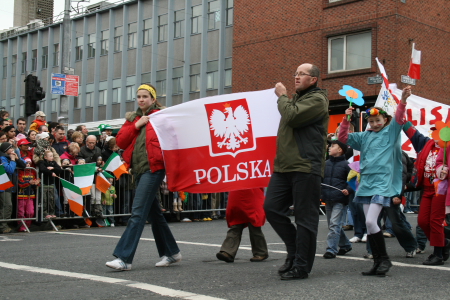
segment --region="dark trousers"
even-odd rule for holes
[[[221,252],[225,252],[229,254],[234,258],[238,250],[241,240],[243,230],[247,224],[240,224],[236,225],[232,225],[229,229],[226,237],[224,241],[220,250]],[[254,227],[252,224],[248,223],[248,227],[249,231],[252,252],[254,256],[267,256],[268,254],[267,244],[263,233],[260,227]]]
[[[363,206],[361,203],[357,203],[353,202],[354,194],[355,193],[350,193],[351,197],[349,197],[349,207],[352,215],[354,227],[354,236],[358,236],[361,240],[366,232],[365,215],[364,216]]]
[[[286,245],[288,254],[288,258],[294,258],[294,266],[305,272],[310,273],[312,268],[315,256],[319,216],[319,211],[321,192],[321,176],[299,172],[278,173],[273,172],[267,191],[264,207],[266,212],[266,216],[268,221]],[[294,204],[294,214],[296,227],[292,224],[290,219],[287,214],[290,205]]]
[[[392,224],[392,229],[400,245],[404,248],[406,252],[411,252],[417,249],[417,242],[413,234],[406,221],[405,217],[401,211],[400,205],[394,205],[391,200],[391,207],[384,207],[387,215]]]

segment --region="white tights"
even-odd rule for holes
[[[369,235],[374,234],[380,231],[380,229],[378,225],[378,218],[383,207],[381,204],[377,204],[371,203],[373,204],[363,204],[363,208],[366,220],[367,234]]]

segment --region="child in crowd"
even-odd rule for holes
[[[55,177],[61,176],[62,170],[61,168],[54,160],[53,152],[49,150],[45,150],[43,160],[39,161],[38,165],[39,169],[39,174],[43,174],[43,210],[45,219],[56,218],[55,211],[55,198],[54,200],[55,192]]]
[[[18,181],[19,190],[18,193],[18,211],[17,218],[32,218],[34,215],[34,203],[36,198],[36,194],[35,187],[39,185],[41,179],[36,178],[36,174],[35,170],[31,169],[20,169],[18,173],[19,174]],[[32,164],[31,158],[27,157],[25,160],[27,168],[30,168]],[[19,227],[19,232],[25,232],[26,228],[23,226],[22,222],[18,221]],[[25,223],[28,228],[31,224],[31,220],[26,220]]]
[[[103,206],[103,215],[110,215],[114,214],[114,201],[117,197],[116,191],[114,186],[113,184],[114,178],[108,178],[108,180],[111,184],[111,185],[107,191],[101,195],[101,202]],[[107,217],[108,221],[109,219],[110,225],[111,227],[115,227],[114,217]]]
[[[77,164],[79,165],[82,165],[86,163],[84,158],[80,158],[77,160]]]
[[[323,183],[327,185],[322,186],[322,199],[326,204],[326,213],[329,230],[327,238],[327,248],[323,257],[326,259],[331,259],[336,257],[336,255],[343,255],[352,250],[351,244],[346,236],[342,227],[345,220],[347,207],[349,199],[348,196],[353,191],[347,182],[347,177],[350,171],[345,155],[348,147],[343,143],[337,140],[332,140],[329,149],[329,158],[326,163]]]
[[[389,206],[392,196],[401,194],[402,188],[402,159],[400,134],[404,123],[404,116],[406,105],[406,100],[411,94],[411,87],[407,86],[403,91],[401,101],[398,105],[394,120],[383,109],[374,107],[367,110],[366,118],[371,128],[367,131],[348,134],[349,124],[347,116],[352,114],[353,107],[348,108],[345,112],[346,114],[341,125],[338,139],[343,143],[347,143],[354,149],[361,151],[360,167],[361,175],[360,184],[353,201],[357,203],[363,203],[363,207],[366,218],[367,233],[374,260],[374,264],[370,271],[361,273],[365,275],[376,275],[383,276],[388,272],[392,265],[386,250],[385,241],[381,230],[378,225],[378,218],[384,206]]]

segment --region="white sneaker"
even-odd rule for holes
[[[362,240],[361,241],[365,243],[367,242],[367,234],[364,234]]]
[[[351,243],[356,243],[361,242],[361,239],[359,237],[355,236],[349,240]]]
[[[178,253],[174,255],[169,257],[165,256],[163,256],[161,261],[155,264],[156,267],[166,267],[173,263],[180,262],[182,258],[180,251],[179,253]]]
[[[113,223],[109,225],[111,226],[109,227],[115,227],[115,224]]]
[[[108,267],[118,270],[122,271],[126,271],[131,270],[131,264],[124,263],[120,258],[116,258],[115,260],[107,262],[106,265]]]

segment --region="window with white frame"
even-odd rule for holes
[[[183,77],[184,67],[173,68],[172,81],[172,91],[174,95],[181,94],[183,93]]]
[[[126,101],[134,101],[135,96],[134,93],[134,86],[127,86],[126,89]]]
[[[191,28],[191,34],[197,34],[202,32],[202,5],[199,5],[192,7],[192,11]]]
[[[107,55],[109,50],[109,30],[105,30],[101,32],[101,39],[100,41],[101,45],[101,50],[100,55]]]
[[[17,54],[13,54],[11,58],[12,58],[11,65],[11,76],[16,76],[16,68],[17,58]]]
[[[226,25],[228,26],[233,25],[234,15],[234,0],[227,0],[226,18]]]
[[[167,14],[163,14],[165,15],[158,16],[158,42],[162,42],[167,41],[168,31],[168,16]]]
[[[128,24],[128,48],[136,48],[137,44],[137,24],[136,22],[134,23]]]
[[[121,101],[120,102],[121,93],[121,89],[120,87],[118,88],[114,88],[112,91],[113,97],[112,102],[115,103],[120,103]]]
[[[107,103],[107,90],[103,90],[99,91],[99,105],[106,105]]]
[[[328,68],[329,72],[338,72],[370,68],[372,59],[372,33],[370,32],[365,32],[332,37],[328,38],[328,50],[329,54],[328,61]]]
[[[185,10],[183,9],[184,10],[179,10],[174,12],[174,38],[180,38],[184,36],[184,26],[185,14]]]
[[[225,61],[225,80],[224,85],[225,87],[229,87],[232,86],[232,58],[226,58]]]
[[[218,61],[209,61],[211,62],[207,62],[207,89],[218,89],[219,83],[218,65]]]
[[[23,52],[22,55],[21,68],[22,66],[21,71],[21,72],[23,75],[26,71],[27,63],[27,52]]]
[[[90,93],[86,93],[86,99],[85,106],[88,107],[92,107],[93,105],[93,94],[92,92]]]
[[[36,71],[37,67],[37,49],[33,49],[32,52],[31,69],[31,71]]]
[[[200,91],[200,64],[195,64],[190,66],[190,92],[196,92]]]
[[[144,20],[143,39],[143,45],[151,45],[152,41],[152,19],[147,19],[145,20]]]
[[[114,52],[120,52],[122,48],[122,44],[121,40],[123,33],[123,27],[121,26],[119,26],[115,28],[114,37]]]
[[[160,70],[162,71],[157,71],[156,76],[156,85],[155,87],[157,92],[157,96],[161,96],[162,97],[166,96],[166,70]]]
[[[82,60],[83,50],[83,37],[79,37],[77,38],[76,39],[75,56],[76,61]]]
[[[53,60],[53,66],[59,66],[59,43],[55,44],[54,43]]]
[[[95,42],[96,38],[96,34],[89,34],[88,37],[88,57],[86,58],[94,58],[95,56],[95,49],[96,47]]]
[[[42,69],[46,69],[48,66],[48,46],[42,48]]]
[[[213,1],[208,2],[208,30],[212,30],[217,29],[220,27],[220,2],[217,0]]]

